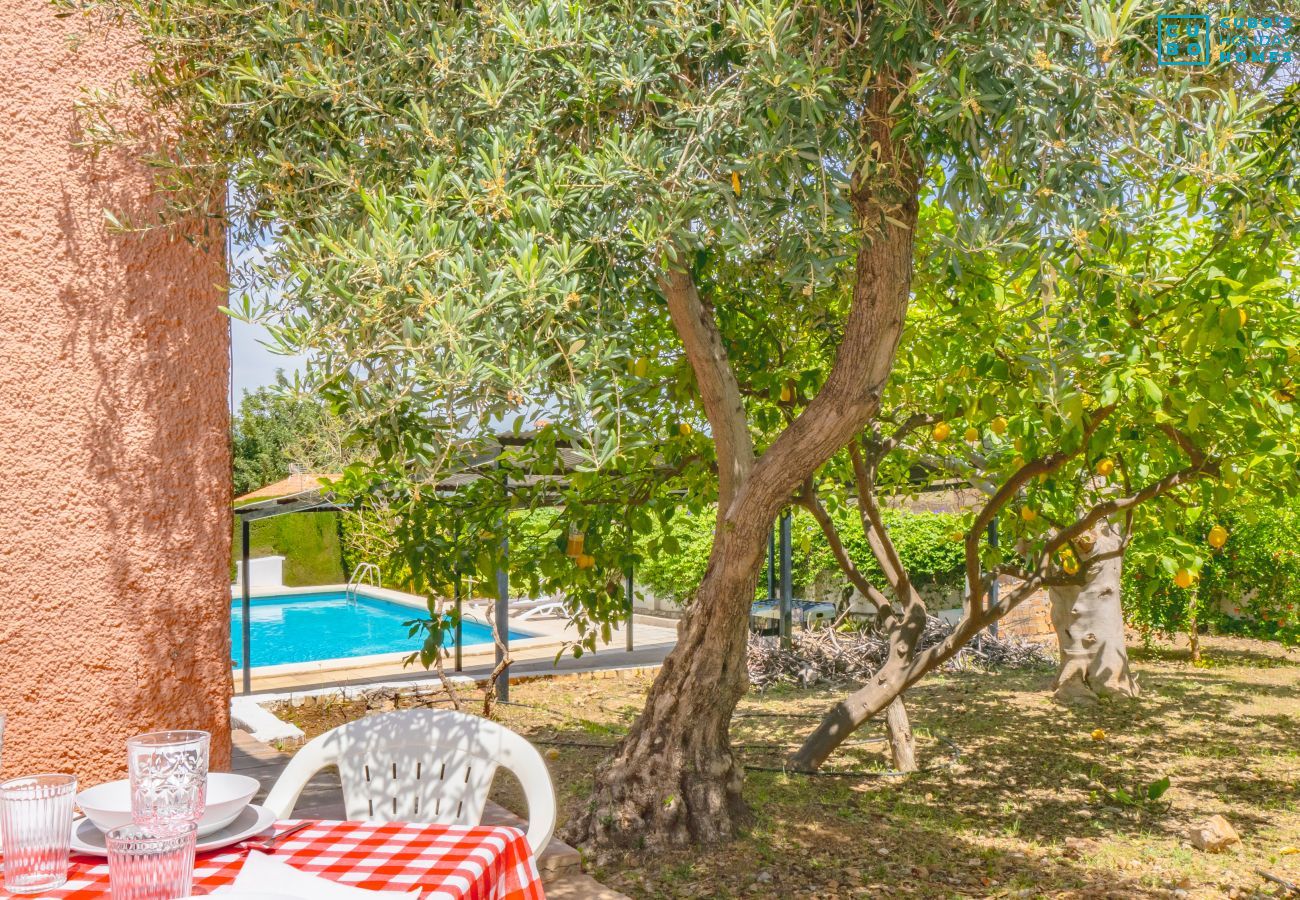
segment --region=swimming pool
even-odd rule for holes
[[[423,645],[423,634],[410,637],[407,622],[427,617],[427,611],[361,595],[353,603],[343,591],[254,597],[250,609],[251,654],[253,667],[312,662],[418,650]],[[232,665],[238,669],[241,664],[243,613],[241,600],[234,599],[231,610],[232,646]],[[490,644],[493,639],[489,625],[466,618],[462,622],[463,645]],[[510,629],[510,639],[527,638],[534,635]],[[443,646],[452,646],[455,635],[448,633]]]

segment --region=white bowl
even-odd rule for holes
[[[212,833],[231,823],[250,802],[259,789],[259,782],[252,777],[231,773],[208,773],[206,808],[197,830],[200,836]],[[129,780],[121,780],[101,784],[83,791],[77,795],[77,804],[96,827],[105,832],[119,826],[132,823]]]

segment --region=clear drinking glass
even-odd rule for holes
[[[128,762],[133,823],[143,825],[198,823],[205,809],[210,737],[206,731],[159,731],[128,739]]]
[[[14,894],[39,893],[58,888],[66,882],[77,780],[73,775],[42,774],[11,779],[0,784],[0,830],[3,834],[4,857],[3,878],[5,891]]]
[[[192,823],[162,825],[125,825],[108,831],[105,837],[107,849],[112,900],[174,900],[191,896],[197,826]]]

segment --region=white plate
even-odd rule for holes
[[[267,809],[254,804],[248,804],[232,822],[221,829],[198,839],[195,852],[200,853],[229,846],[256,836],[272,827],[277,817]],[[81,819],[74,822],[70,851],[81,855],[107,856],[104,834],[88,819]]]

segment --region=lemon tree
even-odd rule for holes
[[[893,590],[873,597],[890,614],[898,651],[874,681],[836,709],[792,761],[812,768],[850,731],[845,723],[864,721],[893,702],[901,690],[1035,590],[1048,590],[1063,651],[1057,695],[1069,701],[1138,693],[1125,652],[1121,567],[1130,540],[1160,541],[1166,552],[1155,561],[1143,553],[1139,565],[1158,568],[1166,583],[1186,598],[1195,632],[1195,597],[1203,566],[1229,540],[1226,526],[1215,522],[1248,494],[1256,506],[1283,506],[1294,496],[1300,443],[1289,384],[1300,344],[1299,302],[1288,274],[1297,262],[1291,197],[1266,190],[1271,167],[1256,170],[1258,191],[1229,190],[1213,215],[1191,215],[1187,202],[1169,203],[1169,185],[1154,180],[1128,198],[1135,219],[1074,236],[1075,255],[1061,264],[1007,266],[1008,257],[968,257],[957,272],[941,241],[953,226],[949,211],[928,207],[922,219],[936,237],[917,266],[916,295],[881,415],[855,446],[829,464],[821,495],[857,503],[880,565],[894,565]],[[964,520],[968,604],[953,640],[919,653],[914,644],[926,611],[879,518],[880,494],[912,495],[945,482],[979,490]],[[996,575],[1012,576],[995,605],[986,600],[989,580]],[[1002,547],[994,552],[984,537],[991,522],[998,524]],[[1196,529],[1195,547],[1178,536]]]

